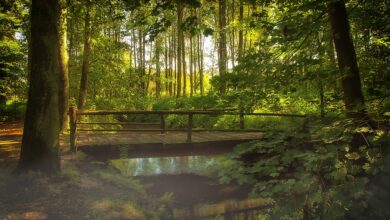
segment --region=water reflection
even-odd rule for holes
[[[220,156],[212,155],[214,156],[191,156],[148,158],[122,159],[112,160],[111,165],[118,169],[124,176],[136,176],[140,181],[148,193],[161,197],[168,194],[173,195],[173,200],[169,208],[172,210],[172,219],[224,219],[251,220],[264,219],[265,210],[272,204],[272,200],[268,198],[247,198],[252,188],[249,186],[232,184],[219,184],[217,177],[218,170],[225,169],[229,164]]]
[[[122,175],[129,176],[151,176],[165,174],[173,175],[186,174],[196,174],[204,176],[215,176],[216,172],[221,168],[223,164],[220,156],[183,156],[179,157],[173,157],[151,158],[145,158],[123,159],[112,160],[111,163],[114,167],[121,171]]]

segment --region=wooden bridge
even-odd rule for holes
[[[70,145],[73,152],[79,149],[100,159],[111,159],[121,157],[177,156],[188,155],[210,154],[229,151],[237,144],[253,140],[257,140],[261,139],[263,134],[261,129],[246,129],[244,121],[245,116],[269,116],[298,117],[305,118],[306,115],[270,113],[249,113],[224,110],[190,110],[184,111],[180,110],[170,111],[107,111],[103,110],[95,111],[88,110],[78,111],[73,107],[69,108],[70,122]],[[228,115],[238,117],[238,128],[220,129],[194,127],[194,116],[198,115],[209,116],[219,116]],[[186,125],[172,128],[166,124],[166,117],[170,115],[180,115],[186,117]],[[138,116],[136,115],[153,116],[159,120],[152,121],[132,122],[127,119],[119,120],[125,116],[128,118]]]

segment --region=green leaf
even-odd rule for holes
[[[349,160],[357,160],[361,158],[361,157],[357,152],[353,152],[351,153],[347,153],[346,156]]]

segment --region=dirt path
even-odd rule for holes
[[[18,160],[19,156],[21,140],[23,131],[23,126],[22,122],[0,122],[0,164],[3,164],[3,162],[10,162]]]
[[[0,122],[0,219],[70,219],[155,219],[165,211],[158,208],[161,204],[157,199],[147,195],[135,180],[122,177],[118,171],[111,168],[105,163],[98,163],[90,161],[82,155],[61,154],[62,173],[56,176],[46,177],[38,173],[30,173],[18,176],[13,174],[19,157],[23,126],[21,122]]]

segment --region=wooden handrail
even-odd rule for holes
[[[167,131],[172,131],[187,132],[187,142],[192,142],[192,132],[205,131],[262,131],[258,129],[245,129],[244,120],[244,116],[265,116],[288,117],[296,117],[307,118],[307,115],[276,113],[247,113],[242,111],[236,112],[229,110],[176,110],[168,111],[170,110],[148,111],[131,111],[123,110],[119,111],[109,110],[87,110],[79,111],[73,106],[69,108],[70,122],[70,146],[73,151],[77,151],[76,140],[77,134],[76,136],[77,131],[92,131],[96,132],[115,131],[119,132],[123,131],[134,132],[160,132],[163,134]],[[239,122],[240,126],[239,129],[193,129],[193,115],[230,115],[239,116]],[[123,114],[131,115],[129,114],[148,115],[160,115],[160,123],[154,122],[82,122],[77,122],[77,119],[82,116],[93,115],[125,115]],[[87,125],[91,124],[128,125],[160,125],[160,129],[77,129],[78,124],[83,124]],[[187,128],[181,129],[167,129],[165,123],[165,115],[188,115],[188,119]]]
[[[160,125],[160,123],[158,122],[75,122],[79,125]]]
[[[89,131],[94,132],[109,132],[113,131],[120,132],[158,132],[165,131],[163,132],[171,131],[180,132],[184,132],[188,133],[188,126],[187,128],[177,129],[79,129],[76,131],[81,131],[85,132]],[[207,131],[212,132],[210,131],[225,132],[262,132],[265,130],[259,129],[208,129],[196,128],[192,128],[191,132],[198,132]]]
[[[93,111],[80,111],[76,113],[79,115],[114,115],[135,114],[140,114],[149,115],[153,114],[158,115],[162,114],[167,115],[171,114],[182,115],[186,115],[190,114],[197,115],[237,115],[244,114],[242,115],[265,116],[270,116],[291,117],[308,117],[305,115],[299,114],[295,114],[273,113],[248,113],[242,112],[220,111],[201,111],[197,110],[193,111],[189,110],[188,111],[180,110],[174,110],[170,111],[166,110],[152,111],[146,110],[148,111],[122,111],[100,110],[95,110]]]

